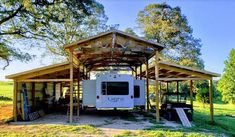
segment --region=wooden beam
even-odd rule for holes
[[[73,121],[73,51],[70,51],[69,55],[70,69],[70,111],[69,114],[70,112],[69,121],[71,124]]]
[[[166,82],[166,92],[169,93],[169,85],[168,84],[170,83]],[[166,96],[166,103],[168,100],[168,96]]]
[[[140,65],[140,80],[142,80],[142,65]]]
[[[65,66],[69,64],[68,62],[63,62],[65,63],[61,63],[47,66],[35,69],[34,69],[27,71],[22,72],[11,75],[6,76],[7,79],[16,79],[16,78],[31,74],[37,72],[47,70],[52,68],[56,68],[60,66]]]
[[[177,99],[178,104],[179,102],[179,81],[176,81],[176,87]]]
[[[162,63],[160,63],[160,68],[169,70],[177,72],[186,74],[187,75],[191,75],[189,76],[193,75],[198,77],[201,78],[209,79],[211,77],[208,75],[204,74],[190,70],[182,69],[184,68],[179,68],[172,66],[167,65]]]
[[[192,115],[193,113],[193,82],[194,81],[190,80],[190,103],[192,107]]]
[[[79,68],[77,73],[78,73],[77,83],[78,81],[77,89],[78,87],[77,92],[78,96],[77,94],[78,97],[78,101],[77,104],[78,102],[77,109],[77,116],[81,115],[80,114],[80,71]]]
[[[16,80],[27,79],[43,75],[57,72],[64,70],[69,69],[69,65],[64,65],[66,66],[60,66],[53,68],[48,68],[48,69],[35,72],[30,73],[17,77]]]
[[[135,78],[137,81],[137,66],[135,66]]]
[[[214,114],[213,101],[213,83],[211,82],[213,82],[211,78],[209,81],[209,94],[210,108],[210,122],[213,123],[214,123]]]
[[[87,59],[93,59],[102,57],[103,58],[110,57],[109,55],[102,53],[82,53],[80,57],[82,60]],[[119,54],[123,52],[119,52],[120,51],[122,50],[118,50],[118,52],[116,51],[114,51],[113,55],[114,57],[118,57],[122,55],[122,57],[136,59],[140,58],[144,58],[145,61],[145,56],[141,54],[135,53],[123,54]],[[85,63],[83,62],[82,62],[80,63]]]
[[[162,82],[159,82],[160,89],[159,92],[159,104],[161,104],[162,91]]]
[[[98,64],[100,65],[95,65],[89,68],[89,71],[94,71],[98,68],[103,67],[127,67],[131,68],[133,66],[129,65],[122,65],[118,64],[120,65],[114,64],[110,65],[112,64],[105,64],[107,65],[103,64]]]
[[[111,58],[113,57],[104,58],[104,57],[99,59],[97,58],[92,60],[88,60],[83,64],[86,66],[91,66],[97,64],[102,64],[100,63],[104,64],[117,63],[124,63],[129,64],[134,66],[136,64],[140,65],[141,63],[142,65],[142,62],[135,59],[127,58],[126,59],[122,57],[119,58],[115,57]]]
[[[130,71],[130,69],[123,69],[119,68],[121,69],[113,69],[111,70],[120,71]],[[92,70],[95,71],[107,71],[107,69],[95,69],[97,70]]]
[[[14,92],[13,97],[14,95],[13,100],[13,115],[15,123],[17,120],[17,94],[18,84],[15,80],[14,83],[14,90],[13,88]]]
[[[208,78],[159,78],[156,80],[163,81],[181,81],[194,80],[208,80]]]
[[[23,80],[19,80],[16,82],[68,82],[72,79],[21,79]]]
[[[159,79],[159,57],[158,53],[159,55],[158,51],[156,51],[155,58],[155,71],[156,85],[156,122],[159,122],[160,121],[160,117],[159,104],[159,82],[158,77]]]
[[[146,67],[146,72],[145,70],[146,74],[146,93],[147,99],[146,97],[147,103],[147,112],[149,112],[149,102],[150,104],[149,97],[149,71],[148,73],[149,69],[148,59],[145,63]]]
[[[35,108],[35,83],[34,82],[30,83],[32,84],[32,94],[31,92],[32,96],[32,108]]]
[[[83,64],[82,69],[82,78],[85,79],[85,66]]]

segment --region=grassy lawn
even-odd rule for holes
[[[49,136],[47,137],[58,136],[62,137],[69,136],[102,136],[102,131],[99,129],[89,125],[76,126],[74,125],[37,125],[17,126],[11,125],[9,126],[4,125],[0,126],[0,136],[4,137],[9,136],[17,136],[21,137],[25,136],[30,137],[40,136],[44,137]]]
[[[210,119],[209,115],[210,113],[208,104],[205,108],[199,103],[195,102],[194,105],[194,118],[195,130],[199,130],[198,131],[202,130],[202,131],[206,129],[209,130],[213,131],[215,133],[225,133],[231,136],[235,136],[235,105],[227,104],[214,104],[215,124],[214,122],[213,127],[210,123],[209,119]]]
[[[8,105],[12,104],[13,92],[13,82],[0,82],[0,106],[3,105]]]
[[[13,107],[12,109],[13,100],[12,102],[13,94],[13,82],[0,82],[0,123],[1,123],[8,120],[12,118],[13,114],[12,116]]]
[[[114,136],[117,137],[131,137],[129,136],[133,137],[135,136],[144,137],[212,137],[215,135],[209,134],[200,133],[194,132],[189,132],[177,131],[161,130],[144,130],[140,131],[132,132],[128,131],[124,132],[119,135]]]

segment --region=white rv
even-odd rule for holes
[[[115,108],[122,109],[120,108],[132,109],[137,106],[144,108],[145,106],[145,81],[143,80],[135,80],[131,75],[121,74],[103,74],[97,76],[96,80],[84,80],[82,85],[83,91],[83,102],[82,100],[83,107],[94,107],[97,109],[106,109]]]

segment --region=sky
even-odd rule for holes
[[[215,72],[221,74],[223,73],[224,65],[224,61],[228,58],[229,52],[232,48],[235,48],[235,1],[231,0],[172,0],[168,1],[158,0],[96,0],[104,6],[106,15],[109,17],[107,24],[119,24],[119,30],[124,30],[129,27],[135,29],[137,28],[136,20],[138,12],[144,9],[144,7],[150,4],[166,2],[168,4],[173,7],[179,6],[183,14],[187,17],[189,25],[193,28],[193,34],[195,38],[200,38],[202,42],[202,46],[201,50],[202,56],[201,56],[205,63],[205,69],[209,71]],[[5,79],[5,75],[13,74],[19,72],[51,64],[49,58],[41,58],[39,56],[32,61],[28,63],[23,63],[19,61],[12,61],[9,67],[4,70],[0,70],[0,81]],[[137,33],[141,32],[137,29]],[[34,52],[40,52],[39,50]]]

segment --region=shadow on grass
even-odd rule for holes
[[[12,101],[12,98],[4,96],[0,96],[0,100],[5,101]]]

